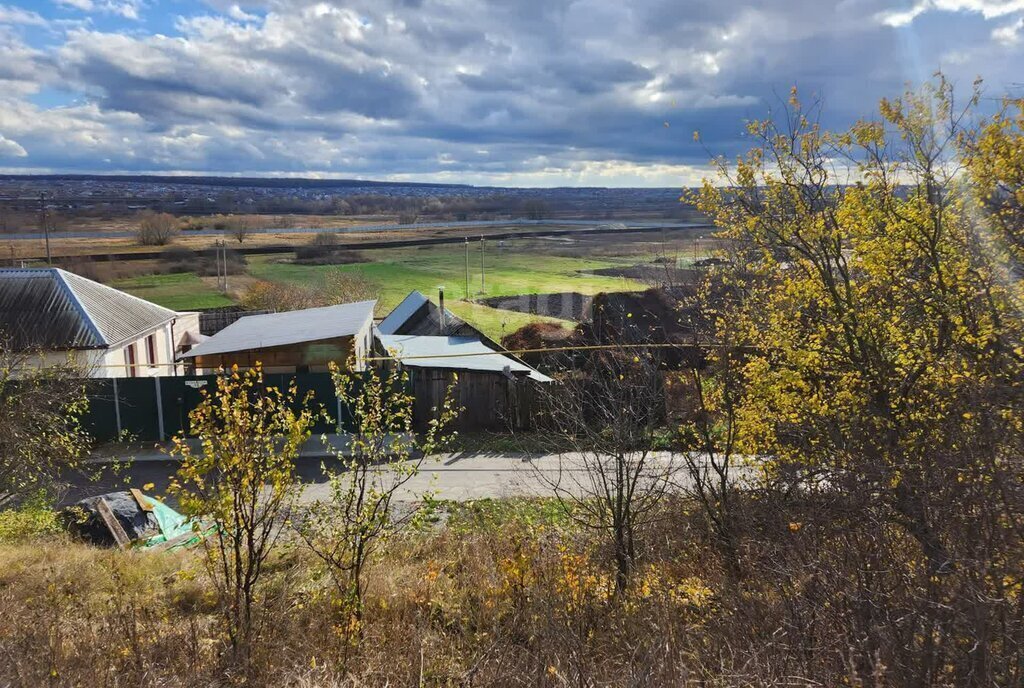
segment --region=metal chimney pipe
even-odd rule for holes
[[[439,326],[440,332],[438,333],[442,336],[446,334],[446,315],[444,297],[444,287],[441,285],[438,289],[439,297]]]

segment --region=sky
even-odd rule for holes
[[[434,181],[506,186],[688,186],[699,182],[711,154],[733,156],[746,148],[743,122],[782,107],[792,85],[806,98],[821,98],[826,126],[841,127],[874,113],[878,99],[920,84],[940,69],[964,90],[981,75],[987,95],[1021,94],[1024,62],[1024,0],[466,0],[0,0],[0,173],[183,173]]]

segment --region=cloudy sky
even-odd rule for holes
[[[0,172],[184,172],[428,180],[504,185],[680,186],[698,180],[708,156],[691,138],[698,129],[711,152],[733,155],[744,147],[742,122],[778,106],[792,85],[824,99],[828,124],[839,126],[871,113],[877,98],[920,82],[940,68],[965,88],[979,74],[992,96],[1016,89],[1024,78],[1024,0],[621,0],[163,0],[0,0]]]

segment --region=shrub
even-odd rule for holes
[[[155,213],[151,211],[147,211],[142,214],[136,233],[136,237],[140,244],[146,246],[162,246],[170,243],[179,231],[179,222],[174,216],[167,213]]]
[[[159,260],[160,266],[163,271],[171,273],[179,273],[190,272],[196,269],[201,261],[196,252],[184,246],[172,246],[162,250]]]
[[[340,265],[366,262],[366,258],[358,251],[338,250],[317,246],[297,247],[295,253],[296,257],[294,261],[296,264],[311,265]]]
[[[310,241],[310,246],[331,247],[336,246],[338,242],[336,233],[330,232],[317,232]]]
[[[227,274],[231,275],[244,274],[247,268],[247,260],[244,254],[231,250],[227,250],[223,253],[226,262],[221,264],[221,270],[227,269]],[[218,274],[217,261],[213,255],[203,257],[194,268],[197,274],[201,276],[215,276]]]
[[[22,542],[45,535],[61,532],[61,524],[57,514],[54,510],[40,503],[30,503],[17,508],[0,511],[0,543]]]
[[[338,271],[327,274],[319,285],[308,286],[260,280],[251,285],[242,299],[242,303],[247,309],[279,312],[326,306],[365,300],[373,299],[377,289],[359,274]]]

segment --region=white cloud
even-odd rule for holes
[[[22,158],[27,157],[28,154],[24,147],[15,141],[7,138],[0,134],[0,158],[13,157]]]
[[[898,27],[908,25],[918,16],[928,9],[931,3],[927,2],[923,2],[902,10],[888,10],[877,13],[874,17],[881,23],[893,27]]]
[[[143,5],[143,0],[54,0],[58,5],[79,10],[83,12],[100,12],[120,16],[127,19],[139,20],[139,13]]]
[[[46,26],[47,22],[38,13],[18,7],[6,5],[0,5],[0,24],[14,24],[23,25]]]
[[[920,0],[908,8],[888,10],[880,12],[875,15],[877,20],[884,24],[895,27],[905,26],[924,13],[931,11],[956,12],[965,12],[981,14],[986,20],[1000,17],[1017,12],[1024,11],[1024,0]]]
[[[94,3],[90,0],[55,0],[58,5],[72,8],[87,12],[92,12],[95,8]]]
[[[247,22],[254,22],[259,20],[259,16],[247,13],[237,4],[232,4],[227,13],[229,17],[238,21]]]
[[[1009,46],[1014,45],[1020,42],[1021,38],[1022,29],[1024,29],[1024,17],[1020,17],[1016,22],[997,28],[992,31],[992,38],[997,42]]]

